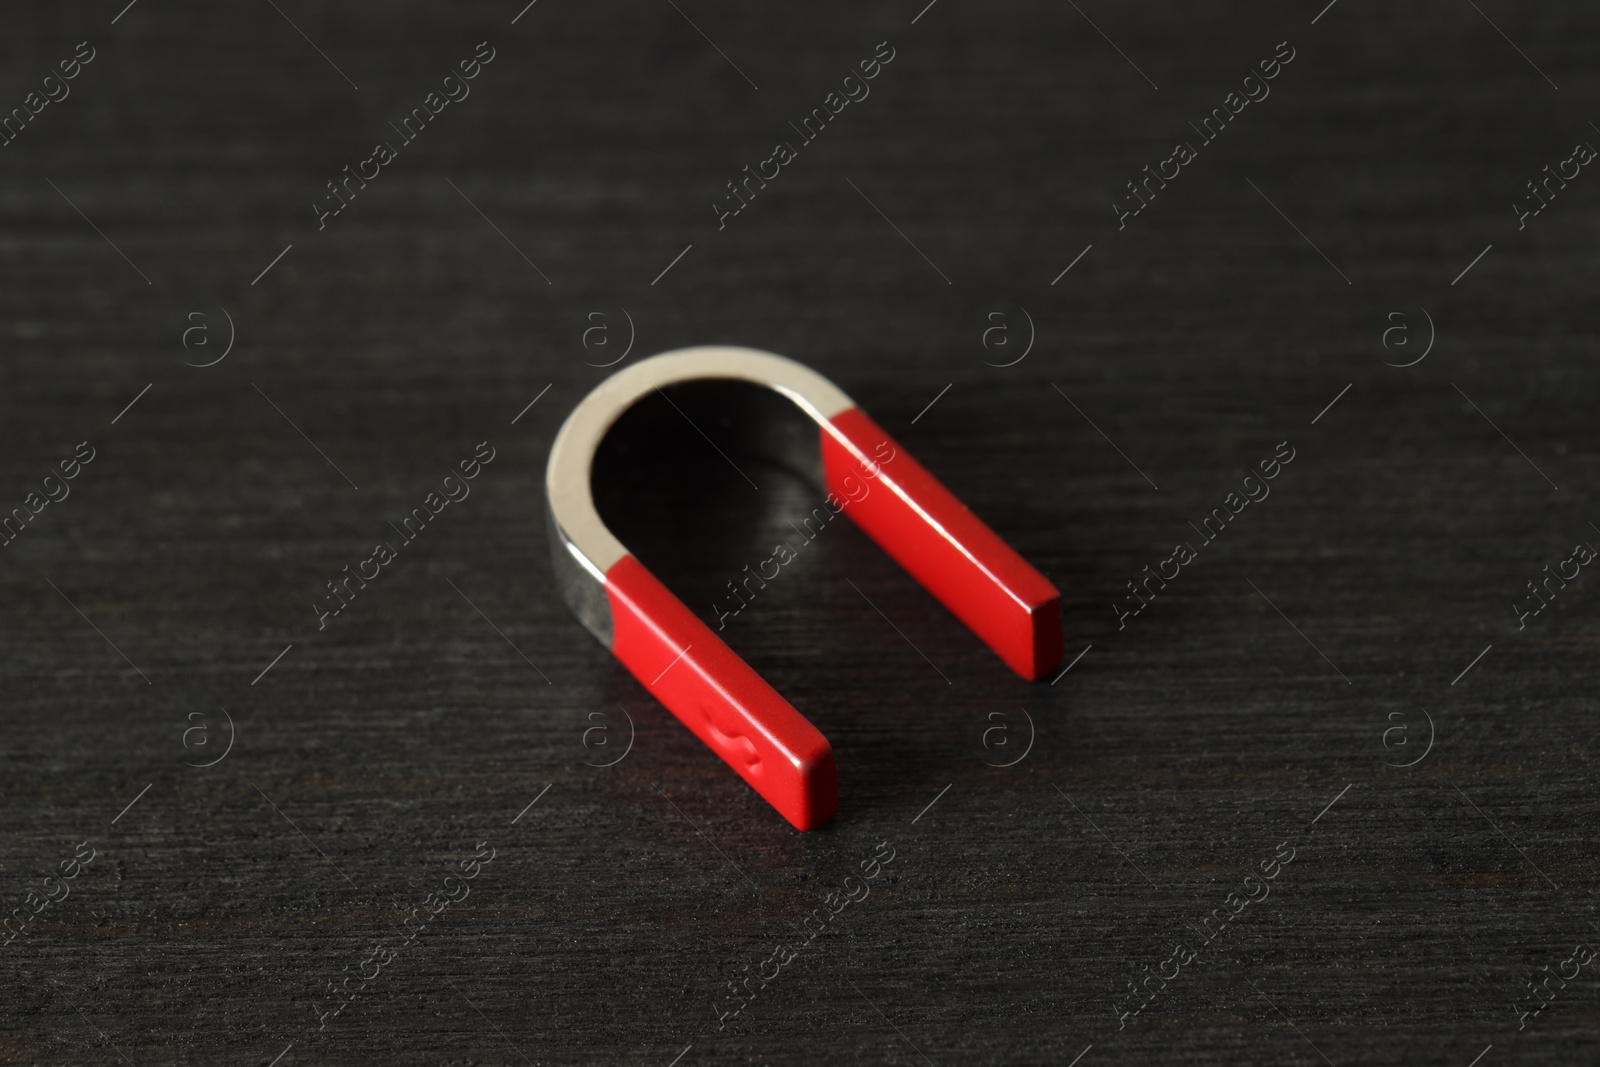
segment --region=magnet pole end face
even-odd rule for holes
[[[1041,680],[1059,666],[1063,658],[1063,638],[1060,614],[1060,598],[1058,594],[1028,609],[1028,633],[1025,645],[1026,657],[1016,662],[1004,656],[1009,666],[1021,676],[1031,681]]]
[[[831,746],[824,741],[821,749],[803,758],[796,766],[796,780],[799,786],[791,796],[768,795],[767,799],[797,830],[806,831],[818,829],[832,820],[838,812],[837,770]]]

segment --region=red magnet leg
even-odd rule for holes
[[[1059,591],[1017,554],[858,407],[837,414],[819,430],[826,486],[858,525],[1019,674],[1033,681],[1057,667],[1062,657]]]
[[[612,652],[648,690],[800,831],[814,829],[832,819],[837,810],[837,781],[834,757],[827,739],[630,554],[619,559],[605,574],[605,587],[611,608],[614,631]]]

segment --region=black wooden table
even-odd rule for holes
[[[1014,4],[758,6],[710,3],[212,4],[112,0],[4,11],[0,191],[0,508],[5,509],[0,754],[0,1060],[31,1063],[1046,1064],[1593,1064],[1600,1044],[1595,767],[1596,334],[1596,11],[1580,3]],[[660,706],[576,622],[552,585],[543,517],[543,463],[565,413],[606,376],[660,350],[735,343],[791,355],[831,377],[1062,590],[1067,671],[1024,683],[853,527],[830,524],[722,633],[833,742],[842,812],[825,830],[798,834]],[[640,474],[610,501],[626,543],[702,616],[821,496],[784,469],[732,465],[687,426],[635,444]],[[393,527],[477,456],[477,475],[410,540]],[[330,592],[387,538],[396,556],[350,598]]]

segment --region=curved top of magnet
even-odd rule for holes
[[[559,431],[552,445],[545,480],[551,516],[568,539],[568,551],[596,580],[603,581],[607,570],[629,552],[604,524],[593,501],[591,485],[592,464],[600,444],[616,421],[639,400],[664,387],[691,381],[732,380],[768,387],[790,399],[820,426],[855,403],[826,378],[794,360],[741,346],[698,346],[664,353],[636,363],[605,380],[578,404]]]

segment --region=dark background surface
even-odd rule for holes
[[[85,840],[97,857],[0,952],[0,1057],[42,1063],[536,1063],[1563,1064],[1596,1062],[1600,964],[1580,971],[1536,1017],[1528,987],[1595,942],[1595,578],[1585,573],[1520,630],[1512,601],[1594,531],[1597,177],[1586,169],[1520,232],[1511,205],[1578,141],[1598,142],[1593,6],[1490,3],[1105,4],[678,5],[520,4],[113,3],[10,5],[0,18],[0,107],[12,108],[85,38],[97,57],[0,155],[0,506],[15,507],[83,440],[97,457],[2,553],[0,891],[9,914]],[[730,643],[830,737],[840,766],[841,816],[823,831],[799,835],[649,697],[572,617],[551,586],[541,481],[550,437],[633,333],[629,362],[680,345],[736,342],[791,355],[826,373],[1062,589],[1067,656],[1093,646],[1055,685],[1023,683],[848,523],[832,526],[725,630]],[[783,471],[751,470],[755,491],[685,427],[679,482],[652,479],[629,506],[629,544],[698,612],[818,499]],[[313,602],[484,439],[496,459],[383,576],[319,631]],[[885,39],[897,56],[820,137],[720,233],[711,203]],[[1286,39],[1294,62],[1124,230],[1108,205]],[[309,206],[484,39],[496,58],[324,231]],[[1295,461],[1124,630],[1110,606],[1283,440]],[[728,981],[753,973],[883,840],[896,851],[883,876],[724,1028]],[[1294,862],[1136,1017],[1127,984],[1155,971],[1284,842]],[[495,859],[364,987],[357,973],[483,841]]]

